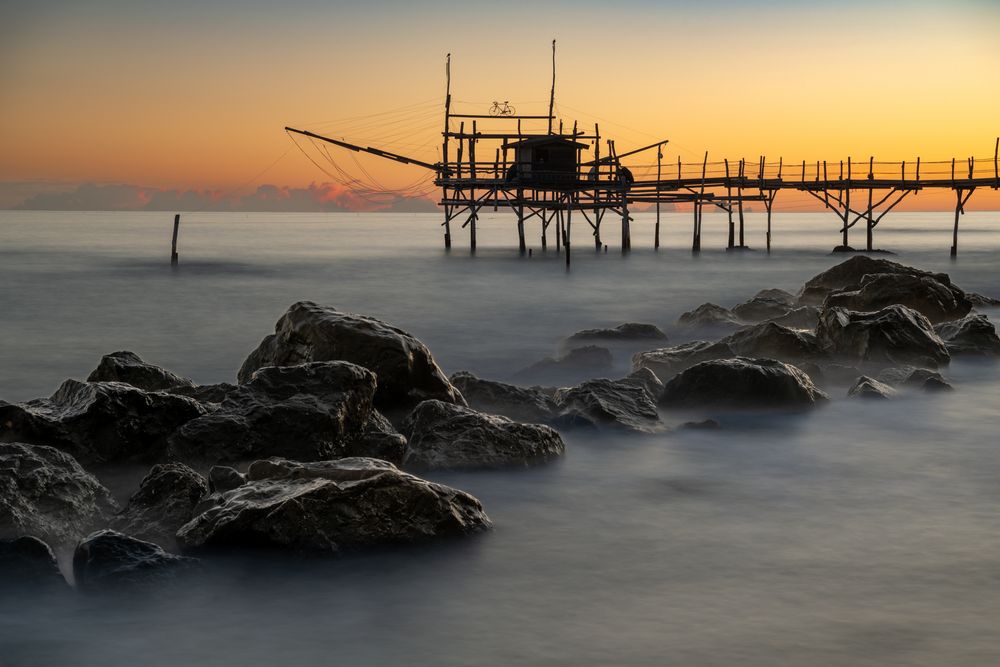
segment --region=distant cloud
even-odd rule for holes
[[[406,212],[436,211],[436,205],[428,199],[388,196],[373,200],[334,183],[310,184],[307,188],[262,184],[249,194],[228,194],[221,191],[167,190],[127,184],[106,184],[84,183],[74,186],[45,182],[0,182],[0,207],[24,210],[92,210],[113,211],[136,210],[193,212],[197,211],[322,212],[378,210]]]

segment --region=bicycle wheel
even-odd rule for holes
[[[512,116],[516,115],[516,111],[514,107],[508,104],[504,110],[504,115],[511,116]]]
[[[503,114],[503,111],[498,103],[494,102],[494,104],[490,107],[489,114],[492,116],[499,116]]]

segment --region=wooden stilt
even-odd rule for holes
[[[658,250],[660,246],[660,210],[659,191],[657,190],[656,212],[656,216],[654,238],[654,250]],[[661,182],[662,162],[662,147],[657,147],[657,183]]]
[[[548,220],[546,212],[543,208],[540,212],[541,224],[541,247],[544,252],[547,248],[547,232]]]
[[[556,243],[555,241],[557,255],[561,252],[561,247],[563,242],[562,238],[561,221],[561,213],[557,210],[552,212],[552,214],[556,224]]]
[[[526,251],[526,244],[524,230],[524,214],[523,191],[519,190],[517,192],[518,203],[517,214],[518,217],[517,224],[519,243],[519,251],[521,255],[524,255]]]
[[[177,244],[178,238],[180,219],[180,214],[175,214],[172,234],[171,255],[171,266],[176,266],[178,262]]]
[[[572,195],[567,195],[567,204],[565,213],[566,227],[564,232],[565,248],[566,252],[565,253],[566,267],[569,268],[571,260],[571,227]]]
[[[950,251],[950,256],[953,258],[957,256],[957,247],[958,235],[959,221],[962,210],[962,198],[963,192],[961,188],[955,189],[956,195],[956,201],[953,231],[953,242]]]
[[[739,234],[739,248],[745,247],[745,223],[743,197],[743,189],[742,185],[744,176],[745,162],[742,158],[739,164],[738,206]]]

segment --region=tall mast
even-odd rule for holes
[[[548,117],[548,133],[552,135],[552,122],[554,110],[555,79],[556,77],[556,57],[555,53],[556,45],[556,40],[553,39],[552,44],[552,80],[550,96],[550,100]]]
[[[450,71],[450,52],[446,58],[446,87],[445,110],[442,155],[442,164],[447,171],[448,159],[448,141],[450,114],[450,104],[451,100],[450,91],[450,84],[451,80]]]

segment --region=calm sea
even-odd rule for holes
[[[78,598],[68,603],[26,599],[0,613],[1,665],[719,665],[997,665],[1000,659],[1000,366],[982,361],[958,361],[945,371],[958,390],[949,394],[911,394],[878,406],[839,399],[806,416],[724,416],[718,433],[678,431],[649,437],[566,435],[568,454],[560,463],[526,471],[432,475],[481,498],[497,527],[490,535],[457,543],[329,561],[295,563],[236,559],[209,564],[209,577],[153,599]],[[827,253],[840,239],[833,214],[777,214],[771,253],[765,254],[761,214],[749,214],[747,240],[757,251],[726,254],[724,218],[706,214],[702,254],[691,256],[689,214],[665,214],[662,249],[652,251],[652,217],[641,213],[633,227],[633,252],[626,258],[617,253],[618,232],[607,224],[608,253],[595,253],[584,221],[575,220],[572,270],[552,251],[541,253],[536,224],[529,224],[530,257],[519,257],[510,215],[483,215],[475,257],[468,250],[466,230],[455,229],[452,252],[442,250],[440,216],[357,214],[191,214],[181,220],[179,268],[168,266],[172,214],[0,212],[0,398],[13,402],[50,394],[66,377],[84,378],[103,354],[124,348],[200,382],[233,381],[237,367],[290,304],[302,298],[382,318],[422,338],[447,373],[464,369],[499,380],[558,350],[561,339],[579,329],[635,321],[659,324],[677,342],[685,336],[671,327],[678,314],[709,300],[729,307],[770,286],[796,291],[805,279],[839,261]],[[1000,213],[970,213],[963,218],[958,260],[949,259],[950,214],[890,214],[876,232],[877,245],[897,252],[896,260],[949,274],[962,288],[1000,296]],[[628,372],[628,351],[616,349],[616,375]]]

